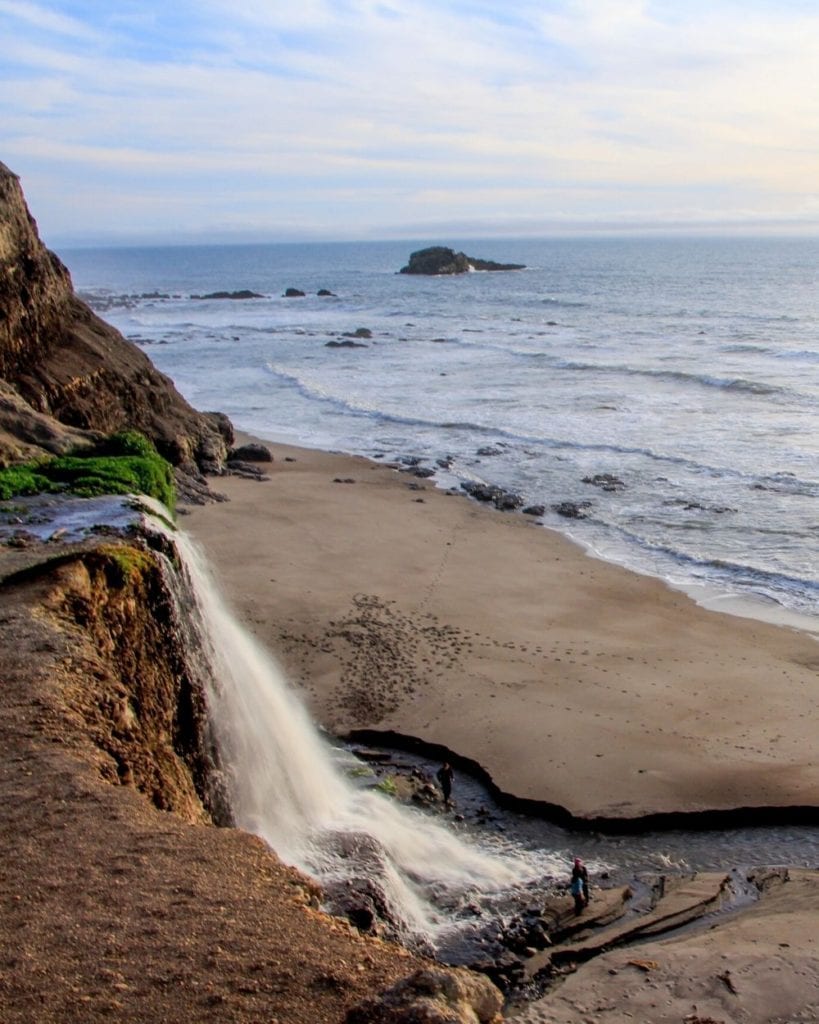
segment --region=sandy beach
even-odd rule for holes
[[[561,535],[519,514],[501,513],[384,465],[353,457],[273,444],[264,482],[230,476],[213,483],[230,501],[190,509],[179,524],[202,543],[239,617],[274,654],[320,724],[336,735],[359,729],[393,731],[446,748],[481,765],[504,794],[558,805],[581,818],[629,819],[655,813],[819,805],[819,769],[815,755],[815,726],[819,697],[819,648],[815,637],[789,628],[706,610],[665,584],[592,558]]]

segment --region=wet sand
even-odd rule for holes
[[[278,660],[320,724],[336,735],[359,729],[393,730],[446,748],[481,765],[502,792],[557,805],[581,817],[632,818],[651,813],[819,805],[815,728],[819,706],[819,645],[814,637],[792,629],[710,611],[662,583],[591,558],[569,540],[519,514],[501,513],[365,459],[270,444],[275,460],[262,483],[232,476],[212,483],[231,500],[190,510],[179,523],[203,544],[238,615]]]

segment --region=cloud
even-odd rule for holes
[[[144,196],[168,193],[161,217],[170,232],[195,229],[194,218],[247,219],[249,196],[258,202],[255,223],[275,236],[278,225],[349,236],[408,218],[482,216],[485,221],[566,216],[617,219],[635,207],[626,197],[641,189],[640,216],[662,219],[740,214],[782,219],[814,209],[817,151],[811,131],[819,116],[813,57],[819,47],[819,17],[808,4],[692,0],[687,6],[646,0],[516,0],[501,9],[485,0],[313,0],[287,5],[253,0],[237,5],[215,0],[161,6],[153,1],[107,5],[91,0],[45,4],[0,0],[0,29],[6,42],[0,94],[0,156],[20,174],[43,224],[61,233],[80,231],[91,216],[111,231],[145,224]],[[105,205],[77,202],[80,181],[112,198]]]

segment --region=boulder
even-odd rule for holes
[[[400,273],[432,276],[460,274],[474,270],[489,271],[504,271],[526,269],[524,264],[503,264],[467,256],[462,252],[457,253],[449,247],[435,246],[411,253],[408,264],[400,269]]]
[[[237,460],[251,462],[273,462],[273,456],[267,446],[259,443],[249,443],[231,450],[228,457],[229,461]]]
[[[591,508],[591,502],[587,501],[574,502],[572,501],[563,501],[552,506],[553,511],[566,518],[581,519],[586,517],[586,509]]]
[[[625,483],[620,478],[608,473],[602,473],[591,476],[586,476],[582,478],[582,482],[599,488],[608,492],[616,492],[625,489]]]
[[[283,297],[289,297],[287,298],[298,297],[305,297],[305,292],[301,290],[292,287],[288,287],[285,291]]]
[[[494,1024],[501,1021],[502,996],[499,990],[486,978],[463,969],[453,968],[432,967],[421,969],[392,987],[350,1009],[346,1017],[346,1024]]]
[[[338,340],[331,340],[325,343],[325,347],[336,348],[368,348],[369,346],[360,342],[355,341],[349,338],[340,341]]]
[[[487,484],[475,481],[464,481],[460,486],[469,496],[484,502],[491,503],[498,509],[504,511],[510,511],[520,508],[524,503],[523,497],[515,493],[507,491],[496,485]]]

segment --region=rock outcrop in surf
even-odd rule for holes
[[[447,247],[436,246],[423,249],[411,253],[408,264],[400,269],[400,274],[409,274],[435,276],[460,274],[472,271],[508,271],[525,269],[525,265],[512,263],[507,264],[471,257]]]

